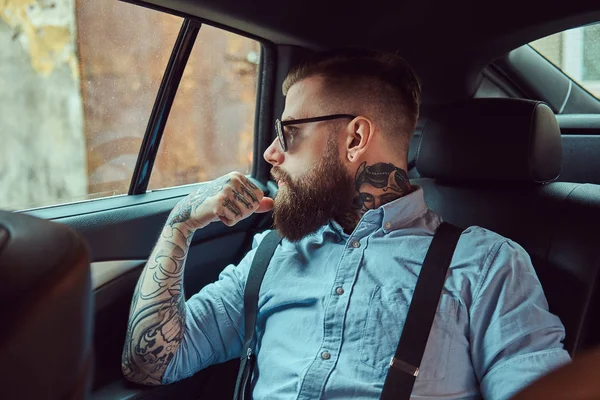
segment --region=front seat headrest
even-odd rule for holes
[[[425,122],[416,158],[416,168],[421,176],[449,181],[525,181],[543,183],[554,180],[559,176],[562,162],[562,145],[559,125],[551,109],[542,102],[518,99],[493,99],[474,99],[463,102],[445,106],[424,113]]]
[[[0,335],[0,363],[3,367],[0,382],[3,399],[84,399],[89,390],[92,374],[92,331],[93,315],[90,267],[87,245],[79,235],[67,226],[26,215],[0,211],[0,317],[2,324]]]

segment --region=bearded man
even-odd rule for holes
[[[421,187],[411,186],[407,173],[408,148],[419,115],[420,85],[409,65],[396,55],[364,50],[334,50],[317,54],[290,70],[282,88],[287,102],[281,119],[275,122],[277,136],[264,153],[279,188],[275,202],[243,175],[235,172],[204,185],[181,202],[173,209],[137,285],[133,300],[122,365],[125,376],[131,381],[154,385],[172,383],[209,366],[239,357],[244,339],[244,289],[250,266],[264,233],[255,236],[254,245],[238,265],[226,267],[218,279],[185,302],[182,290],[184,264],[193,233],[216,221],[232,226],[254,213],[273,210],[274,227],[283,238],[273,256],[261,286],[256,322],[256,369],[252,379],[253,399],[378,399],[404,323],[423,260],[442,218],[427,208]],[[562,346],[565,332],[560,320],[549,312],[546,299],[527,253],[517,243],[475,225],[466,229],[459,239],[442,292],[412,396],[435,399],[506,399],[548,371],[570,360]]]

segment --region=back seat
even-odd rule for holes
[[[561,166],[561,139],[559,126],[552,111],[544,103],[517,99],[475,99],[464,102],[423,111],[422,136],[413,152],[419,177],[410,181],[423,188],[428,206],[449,222],[462,227],[477,225],[490,229],[521,244],[528,252],[544,289],[551,311],[560,317],[566,329],[565,348],[573,355],[582,350],[600,343],[600,323],[595,316],[600,310],[600,299],[598,271],[600,266],[600,185],[553,182],[559,175]]]

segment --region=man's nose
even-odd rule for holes
[[[275,138],[268,148],[265,151],[263,155],[265,160],[273,166],[277,166],[282,164],[284,159],[284,154],[277,138]]]

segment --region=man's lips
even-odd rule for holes
[[[271,175],[279,187],[286,186],[287,184],[288,179],[287,174],[284,173],[276,167],[271,171]]]
[[[279,187],[280,187],[286,184],[286,181],[283,179],[284,178],[275,174],[272,174],[272,178],[274,179],[278,186]]]

